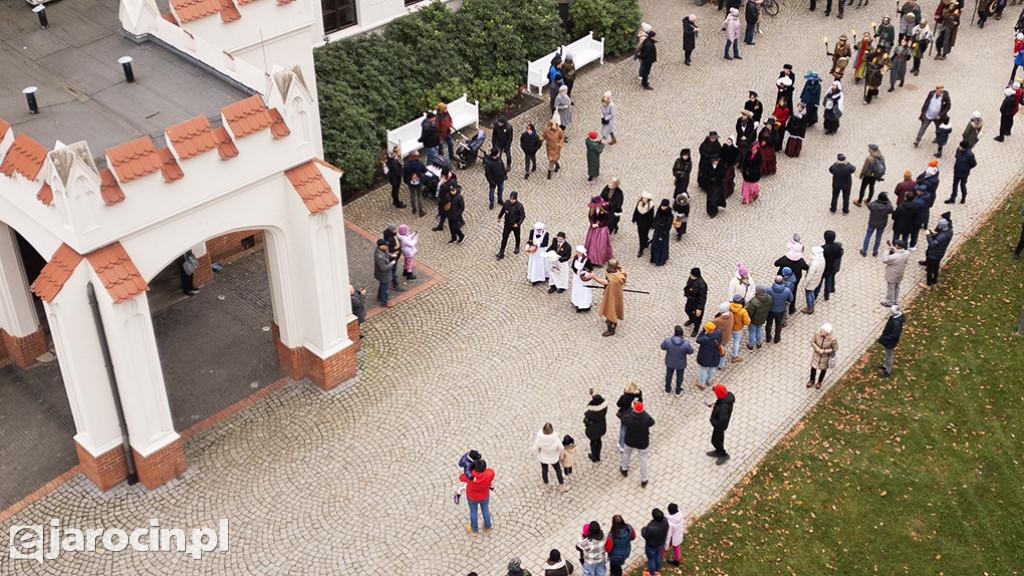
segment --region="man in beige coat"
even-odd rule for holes
[[[887,241],[887,246],[888,250],[883,254],[882,262],[886,265],[885,273],[885,277],[887,284],[887,293],[886,300],[880,304],[887,307],[897,305],[900,289],[900,285],[904,276],[909,254],[906,250],[902,240],[897,239],[891,242]]]

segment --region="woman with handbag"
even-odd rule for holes
[[[828,370],[835,367],[837,363],[836,354],[838,347],[838,341],[832,334],[833,328],[830,323],[825,323],[811,339],[811,344],[813,351],[811,362],[809,381],[805,384],[807,388],[813,387],[819,390]],[[816,374],[818,377],[815,383]]]
[[[617,142],[614,131],[614,125],[615,105],[611,99],[611,91],[606,91],[603,95],[600,108],[600,117],[602,126],[601,133],[601,139],[608,142],[609,145],[613,145]]]

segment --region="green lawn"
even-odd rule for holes
[[[683,544],[684,564],[679,571],[666,564],[662,574],[823,574],[998,575],[1024,574],[1024,337],[1016,335],[1024,291],[1024,260],[1014,261],[1010,256],[1019,234],[1024,191],[1022,185],[943,269],[938,287],[917,299],[909,308],[892,378],[877,377],[883,353],[877,344],[730,495],[690,525]],[[912,253],[913,267],[924,252]]]

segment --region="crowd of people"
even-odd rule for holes
[[[961,9],[955,0],[940,0],[934,14],[935,32],[916,0],[897,2],[896,21],[885,15],[860,37],[841,35],[834,45],[823,39],[828,60],[826,79],[809,69],[798,94],[798,78],[790,64],[781,67],[770,99],[750,89],[727,138],[711,129],[695,151],[684,147],[671,164],[672,192],[658,201],[647,190],[628,200],[620,179],[613,176],[587,203],[587,232],[574,242],[561,230],[553,235],[540,220],[530,227],[518,192],[504,193],[513,166],[514,129],[507,118],[501,115],[490,129],[491,149],[482,154],[490,209],[500,206],[497,219],[502,231],[497,260],[505,259],[510,238],[514,256],[525,250],[527,281],[557,295],[569,292],[569,301],[578,314],[590,311],[598,291],[605,336],[613,336],[625,315],[627,276],[620,247],[612,246],[625,211],[637,232],[637,259],[647,255],[653,267],[668,263],[671,244],[687,235],[693,193],[705,193],[704,213],[714,219],[738,190],[742,205],[754,205],[766,197],[763,181],[771,181],[781,157],[798,158],[820,117],[825,135],[837,133],[845,113],[846,84],[863,84],[863,103],[875,103],[887,72],[889,93],[904,85],[907,73],[917,76],[926,55],[943,61],[955,46]],[[722,371],[780,340],[796,314],[826,314],[846,250],[834,231],[825,230],[821,245],[809,245],[796,232],[771,266],[777,271],[760,283],[750,277],[755,263],[739,264],[733,277],[716,283],[725,292],[718,306],[709,301],[709,287],[699,266],[691,269],[683,291],[687,320],[660,343],[665,353],[665,393],[683,396],[688,357],[694,353],[699,370],[693,381],[697,390],[713,390],[711,450],[706,453],[720,466],[731,458],[724,442],[736,398],[720,381]],[[832,186],[829,213],[851,214],[851,205],[867,210],[863,242],[856,238],[859,255],[879,259],[878,273],[887,283],[880,304],[887,313],[878,341],[885,355],[877,367],[879,377],[889,377],[906,318],[901,308],[901,288],[907,268],[924,232],[924,289],[935,285],[954,231],[952,209],[934,218],[931,211],[940,193],[940,160],[952,134],[953,96],[939,82],[923,98],[916,137],[906,140],[916,148],[933,128],[934,158],[916,176],[909,170],[889,188],[886,156],[878,144],[868,142],[859,168],[841,152],[828,168]],[[423,196],[438,198],[437,232],[449,226],[451,244],[464,242],[465,203],[451,159],[453,152],[451,120],[443,104],[423,122],[421,141],[428,157],[425,165],[414,152],[403,160],[396,148],[385,161],[395,208],[404,209],[399,186],[408,186],[413,216],[424,216]],[[541,130],[527,123],[519,136],[525,181],[537,170],[536,156],[544,147],[549,181],[559,170],[576,103],[571,96],[578,75],[570,53],[553,59],[549,71],[549,119]],[[650,432],[656,421],[647,411],[640,387],[630,382],[613,407],[620,423],[616,447],[621,453],[618,472],[627,478],[635,462],[641,487],[647,487]],[[584,574],[620,574],[637,532],[617,515],[605,531],[597,520],[586,525],[576,545]],[[542,484],[563,493],[571,488],[577,441],[545,422],[531,445],[541,466]],[[418,237],[408,226],[388,225],[374,255],[379,301],[388,306],[389,285],[397,288],[397,267],[404,258],[403,274],[411,280]],[[676,504],[668,504],[668,515],[656,508],[641,533],[650,574],[658,574],[663,556],[677,564],[685,521]],[[478,513],[482,512],[484,532],[492,530],[489,503],[494,473],[474,450],[459,459],[471,514],[467,532],[478,534]],[[976,153],[984,125],[981,112],[974,110],[954,146],[951,193],[944,204],[966,203],[968,178],[978,162]],[[828,372],[838,365],[839,337],[831,323],[825,322],[801,336],[809,347],[806,388],[820,390]],[[726,10],[724,59],[739,59],[740,15],[744,18],[743,44],[754,47],[760,23],[761,0],[719,0],[718,10]],[[583,137],[589,186],[600,180],[600,157],[607,146],[616,144],[615,104],[609,91],[595,104],[602,126]],[[1024,93],[1016,73],[1024,63],[1024,34],[1015,34],[1012,70],[1000,110],[999,143],[1009,136]],[[592,390],[583,414],[589,461],[600,463],[610,403]],[[638,32],[635,54],[641,88],[649,90],[660,37],[646,22]],[[690,66],[700,29],[693,13],[682,20],[684,65]],[[573,572],[573,563],[556,548],[541,562],[543,575],[558,576]],[[530,574],[516,557],[508,564],[508,574]],[[1024,249],[1024,222],[1015,257]],[[846,1],[839,0],[837,16],[843,18]],[[852,197],[855,176],[861,181],[857,197]],[[1004,4],[996,3],[994,16],[999,19]],[[436,183],[430,180],[430,166],[436,166]],[[824,16],[832,13],[832,0],[827,1]]]

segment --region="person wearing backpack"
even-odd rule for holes
[[[874,186],[876,182],[883,180],[886,168],[884,157],[881,153],[877,144],[868,144],[869,153],[866,157],[859,175],[861,179],[861,184],[858,199],[854,201],[855,206],[861,207],[864,200],[864,196],[865,190],[868,190],[866,203],[870,203],[874,195]]]
[[[418,152],[415,151],[410,154],[405,163],[403,169],[403,180],[409,188],[412,210],[413,214],[418,213],[422,217],[425,213],[423,209],[421,191],[423,177],[426,173],[426,166],[420,161]]]
[[[612,517],[612,523],[605,544],[605,549],[608,555],[610,576],[622,576],[622,567],[631,553],[631,542],[637,537],[634,528],[625,522],[620,514]]]

